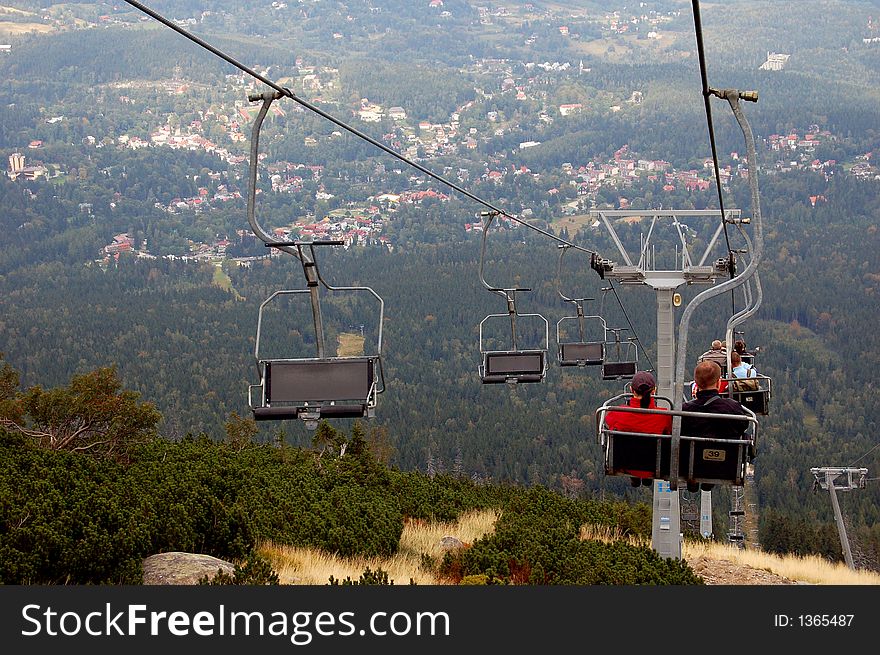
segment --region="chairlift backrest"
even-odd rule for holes
[[[510,383],[517,383],[540,382],[544,377],[546,370],[546,352],[539,350],[531,351],[491,352],[485,354],[481,375],[482,382],[488,384],[505,382]]]
[[[356,358],[352,359],[335,359],[311,361],[266,361],[266,400],[271,404],[298,402],[360,401],[366,403],[374,383],[374,361],[369,358]]]
[[[637,371],[637,362],[605,362],[602,366],[602,376],[603,380],[616,380],[633,377]]]
[[[576,366],[599,365],[604,364],[605,352],[605,346],[604,342],[588,342],[584,343],[576,342],[570,343],[559,343],[559,353],[560,365],[565,366]]]
[[[696,412],[637,408],[615,405],[630,394],[621,394],[608,400],[596,412],[596,423],[598,439],[603,448],[605,474],[669,480],[674,479],[690,483],[723,484],[743,485],[747,465],[755,454],[758,424],[753,412],[744,415],[711,414],[712,420],[748,422],[752,430],[737,439],[693,436],[682,434],[680,438],[681,450],[678,460],[678,470],[674,475],[671,467],[672,435],[614,431],[608,428],[604,419],[610,411],[633,413],[662,414],[666,416],[691,416],[705,418],[707,414]],[[671,405],[669,398],[657,397]]]

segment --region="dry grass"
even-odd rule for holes
[[[594,220],[589,214],[581,214],[579,215],[566,216],[556,220],[551,223],[551,227],[556,234],[560,234],[563,228],[567,229],[569,234],[573,235],[580,229],[591,226]]]
[[[12,7],[4,5],[0,5],[0,15],[5,14],[14,14],[26,16],[34,16],[38,15],[35,12],[23,10],[19,8]]]
[[[39,23],[19,23],[0,21],[0,34],[15,35],[27,34],[32,32],[41,33],[48,33],[54,30],[52,26]]]
[[[447,523],[430,523],[418,520],[410,520],[405,524],[398,553],[391,557],[357,558],[344,558],[312,548],[292,547],[266,543],[260,548],[260,554],[269,559],[278,574],[282,584],[311,585],[326,585],[331,576],[338,579],[351,578],[356,581],[367,567],[373,570],[380,568],[387,572],[390,579],[397,585],[407,585],[411,580],[420,585],[432,585],[441,583],[431,572],[422,568],[422,554],[440,559],[444,552],[440,546],[441,537],[452,535],[466,543],[470,543],[493,530],[498,514],[493,510],[466,513],[458,521]]]
[[[800,582],[823,585],[880,585],[880,574],[867,571],[853,571],[841,563],[832,563],[815,556],[802,557],[790,555],[782,556],[755,550],[743,550],[724,544],[708,541],[684,541],[682,557],[689,562],[702,557],[713,560],[729,561],[736,565],[770,572],[788,579]],[[650,547],[650,538],[623,535],[619,529],[603,525],[586,525],[581,528],[580,538],[607,543],[624,540],[632,545]]]
[[[451,535],[468,544],[493,531],[499,514],[494,510],[467,512],[457,521],[446,523],[430,523],[420,520],[409,520],[405,525],[397,555],[385,558],[344,558],[315,549],[285,546],[265,542],[260,549],[260,554],[269,559],[278,574],[282,584],[309,585],[326,585],[331,577],[357,580],[366,568],[385,570],[396,585],[407,585],[411,580],[420,585],[443,584],[433,573],[422,568],[422,556],[427,555],[439,560],[445,554],[439,543],[444,536]],[[728,545],[705,541],[685,541],[682,556],[689,562],[700,558],[730,562],[735,566],[767,572],[798,582],[822,585],[880,585],[880,574],[866,571],[852,571],[843,564],[834,564],[817,557],[780,556],[753,550],[741,550]],[[650,539],[623,534],[618,528],[602,525],[584,525],[580,531],[581,539],[607,542],[625,541],[634,546],[650,547]]]
[[[619,528],[606,525],[594,524],[589,524],[581,527],[579,534],[581,540],[599,541],[605,543],[610,543],[620,541],[624,541],[634,546],[641,546],[650,547],[650,539],[646,537],[635,536],[631,535],[625,535]]]
[[[731,561],[736,564],[770,572],[795,581],[823,585],[880,585],[880,574],[868,571],[852,571],[842,563],[832,563],[815,556],[799,556],[789,555],[781,556],[754,550],[741,550],[728,545],[711,542],[692,542],[686,541],[683,548],[683,555],[686,560],[692,560],[702,556],[707,558]]]
[[[365,337],[351,333],[343,333],[338,336],[337,356],[343,357],[352,356],[361,356],[364,352]]]

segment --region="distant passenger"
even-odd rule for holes
[[[742,360],[742,358],[739,352],[734,351],[731,355],[732,372],[732,376],[736,378],[752,378],[757,376],[757,372],[754,366]]]
[[[727,364],[727,356],[726,345],[721,341],[716,339],[712,342],[711,349],[702,354],[698,359],[698,362],[709,361],[717,363],[723,370],[726,370]]]
[[[751,364],[755,361],[755,354],[747,350],[746,344],[744,340],[740,339],[735,342],[734,347],[734,351],[739,354],[743,362]]]
[[[605,423],[608,428],[614,431],[650,434],[671,434],[672,417],[660,414],[625,412],[611,410],[606,414]],[[635,408],[652,409],[665,409],[658,408],[653,397],[656,390],[656,383],[652,373],[645,371],[639,371],[632,379],[630,386],[632,395],[626,406]],[[630,470],[632,485],[649,484],[655,472],[651,469]],[[655,444],[644,444],[651,452],[655,452]]]
[[[756,391],[760,388],[757,378],[757,372],[754,366],[742,360],[740,354],[734,351],[731,355],[732,377],[737,379],[731,380],[732,392]]]

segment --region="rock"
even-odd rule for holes
[[[464,546],[463,542],[457,538],[453,536],[444,536],[440,541],[440,546],[443,550],[448,551],[460,549]]]
[[[220,568],[231,576],[234,572],[234,565],[230,562],[207,555],[182,552],[169,552],[150,556],[143,561],[143,585],[195,585],[203,577],[213,578]]]

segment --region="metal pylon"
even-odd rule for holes
[[[829,491],[845,560],[848,568],[855,569],[852,551],[847,534],[846,527],[837,496],[837,491],[846,491],[864,488],[866,484],[867,468],[837,467],[820,467],[809,469],[815,477],[815,486]]]

